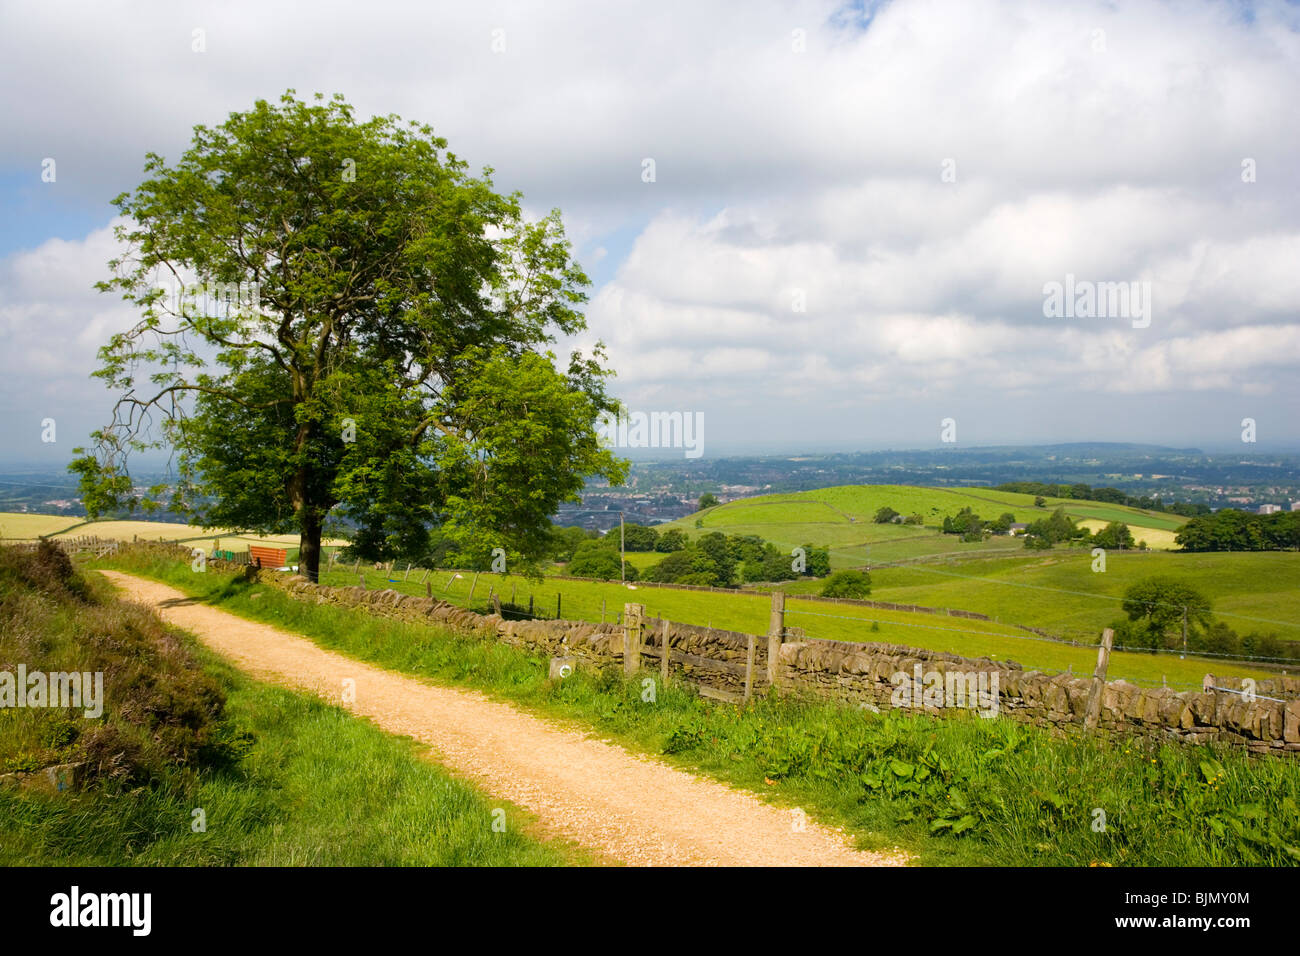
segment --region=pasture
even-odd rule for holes
[[[362,565],[366,587],[423,595],[427,585],[435,596],[483,612],[489,609],[489,593],[527,609],[531,597],[537,616],[556,617],[558,596],[560,617],[573,620],[614,621],[625,603],[644,603],[648,614],[698,625],[762,635],[767,632],[771,595],[753,591],[728,592],[684,590],[645,584],[529,578],[488,573],[413,570],[408,577],[403,570],[387,573]],[[793,595],[787,603],[787,625],[804,628],[807,637],[849,641],[877,641],[1019,662],[1028,668],[1089,674],[1096,665],[1095,647],[1073,646],[1020,631],[1004,621],[990,621],[799,600]],[[1166,678],[1171,685],[1199,686],[1205,672],[1261,677],[1267,673],[1248,666],[1173,655],[1114,652],[1108,676],[1152,685]],[[358,578],[349,567],[321,574],[323,585],[356,586]],[[1079,638],[1096,642],[1100,628]],[[894,599],[872,594],[882,600]]]
[[[1069,516],[1081,522],[1125,521],[1151,547],[1173,547],[1173,537],[1185,518],[1107,503],[1048,498],[1042,507],[1034,506],[1035,496],[982,488],[936,488],[890,485],[855,485],[741,499],[663,525],[660,529],[677,528],[694,537],[714,530],[730,534],[757,534],[786,550],[807,543],[830,547],[833,569],[904,560],[959,557],[974,554],[1015,552],[1023,543],[1011,536],[994,536],[983,542],[961,542],[956,536],[941,534],[942,519],[968,507],[987,520],[1010,512],[1017,522],[1029,523],[1048,516],[1060,505]],[[905,515],[921,514],[923,525],[875,524],[873,515],[884,506]]]
[[[1252,631],[1273,632],[1283,639],[1300,640],[1300,552],[1206,553],[1144,552],[1108,552],[1104,572],[1094,572],[1091,550],[1057,548],[1048,552],[1023,552],[1015,557],[935,564],[872,568],[873,598],[886,601],[962,608],[1072,636],[1094,634],[1122,615],[1121,602],[1126,587],[1143,578],[1158,575],[1175,577],[1196,589],[1210,599],[1214,613],[1242,635]]]

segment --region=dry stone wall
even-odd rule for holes
[[[1063,674],[1049,675],[1004,662],[964,659],[953,655],[878,644],[811,641],[782,644],[780,656],[780,686],[884,709],[896,705],[900,696],[906,697],[908,706],[936,713],[983,711],[1066,732],[1082,729],[1093,678]],[[1255,682],[1253,699],[1219,689],[1180,693],[1168,688],[1146,688],[1121,680],[1104,683],[1097,727],[1108,732],[1192,743],[1221,743],[1243,747],[1255,753],[1294,754],[1300,751],[1300,679],[1288,677]],[[928,705],[924,690],[931,686],[953,687],[996,687],[996,705],[978,700],[971,707],[969,691],[960,705],[938,693],[939,706]],[[1217,688],[1244,689],[1240,679],[1212,678],[1206,682]],[[948,674],[968,678],[950,682]],[[939,676],[927,684],[930,674]]]
[[[808,640],[782,644],[776,669],[782,693],[807,694],[880,710],[901,706],[945,716],[991,713],[1069,734],[1082,729],[1093,678],[1026,670],[1014,662],[964,658],[957,655],[890,644]],[[1146,688],[1120,680],[1103,684],[1097,727],[1111,733],[1198,744],[1216,742],[1271,755],[1300,754],[1300,678],[1286,676],[1247,684],[1240,679],[1208,677],[1202,692],[1177,692],[1169,688]],[[507,620],[496,614],[481,615],[438,599],[404,595],[393,590],[317,586],[301,576],[244,568],[214,560],[213,565],[242,571],[303,601],[366,609],[372,614],[414,622],[438,624],[508,643],[538,654],[598,668],[622,664],[624,631],[620,625],[557,620]],[[732,692],[743,687],[751,635],[669,622],[674,674]],[[654,617],[645,619],[642,666],[657,668],[664,621]],[[767,639],[753,638],[753,678],[756,691],[766,686]],[[953,689],[968,691],[964,700],[953,700]],[[926,692],[941,687],[938,705]]]

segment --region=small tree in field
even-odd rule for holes
[[[150,153],[144,183],[114,201],[128,222],[116,232],[125,249],[100,289],[117,291],[140,310],[140,321],[101,348],[99,376],[121,393],[109,424],[94,433],[95,448],[73,463],[91,514],[130,501],[129,452],[170,446],[179,461],[172,505],[208,527],[223,525],[300,536],[300,565],[309,576],[317,575],[324,519],[337,507],[359,525],[354,546],[367,557],[425,554],[431,526],[455,548],[451,559],[484,558],[497,546],[527,560],[542,556],[554,545],[549,519],[561,501],[576,501],[588,475],[623,481],[627,467],[602,446],[594,423],[617,406],[604,390],[603,351],[558,363],[545,346],[586,326],[579,309],[588,280],[570,256],[557,210],[539,222],[525,222],[517,196],[493,191],[489,170],[475,179],[429,127],[382,116],[360,123],[342,97],[300,103],[289,91],[276,106],[263,101],[216,127],[196,126],[192,145],[174,165]],[[169,294],[162,281],[200,288],[202,295]]]
[[[1122,607],[1137,632],[1144,636],[1144,641],[1153,651],[1172,642],[1173,635],[1179,634],[1185,618],[1189,628],[1205,629],[1211,625],[1211,604],[1202,594],[1183,582],[1164,576],[1154,576],[1134,583],[1126,589]]]
[[[870,593],[870,578],[868,573],[855,570],[842,570],[834,573],[827,578],[821,590],[821,596],[837,598],[850,598],[859,599],[867,597]]]

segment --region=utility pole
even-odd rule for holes
[[[624,512],[620,510],[620,573],[621,583],[625,583],[625,553],[624,522]]]

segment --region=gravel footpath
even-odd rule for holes
[[[119,572],[102,571],[130,600],[151,607],[166,621],[189,632],[257,678],[317,693],[392,733],[409,736],[431,747],[445,766],[492,794],[535,813],[544,832],[561,836],[614,861],[633,865],[812,866],[903,865],[907,855],[858,852],[842,832],[804,819],[799,811],[768,805],[752,795],[691,774],[563,724],[533,716],[475,691],[434,685],[327,651],[301,636],[198,603],[169,586]],[[355,702],[342,703],[344,680],[354,681]]]

